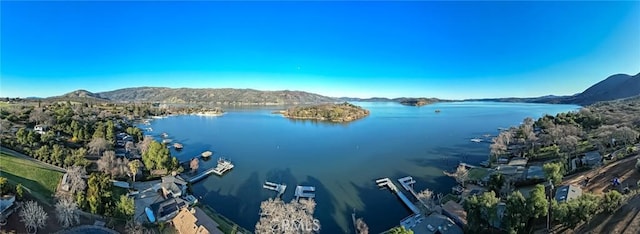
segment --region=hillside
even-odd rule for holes
[[[298,106],[279,112],[285,117],[293,119],[307,119],[334,122],[348,122],[363,118],[369,115],[369,111],[361,107],[346,102],[339,104],[325,104],[310,106]]]
[[[431,98],[400,98],[396,99],[393,99],[403,105],[412,106],[422,106],[438,102],[440,101],[439,99]]]
[[[595,84],[579,94],[565,99],[560,102],[564,103],[587,105],[602,101],[607,101],[631,97],[640,95],[640,73],[633,76],[622,74],[613,75],[602,81]]]
[[[222,89],[203,89],[181,88],[143,87],[137,88],[128,88],[94,94],[98,97],[118,102],[148,102],[171,103],[211,104],[292,104],[321,103],[332,102],[336,99],[316,94],[299,91],[262,91],[250,89],[232,89],[228,88]]]

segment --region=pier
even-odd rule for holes
[[[311,186],[297,186],[295,190],[295,192],[294,196],[298,199],[302,197],[303,198],[315,198],[315,187]]]
[[[472,165],[465,163],[462,162],[459,164],[468,168],[479,168],[479,166]]]
[[[192,177],[187,180],[187,182],[192,183],[196,182],[204,178],[210,174],[215,174],[219,176],[221,176],[233,168],[234,168],[234,165],[229,161],[222,158],[218,160],[218,165],[214,168],[210,168],[197,175]]]
[[[417,194],[413,188],[413,184],[417,183],[416,182],[411,176],[408,176],[398,179],[398,182],[402,185],[404,189],[411,193],[425,208],[430,209],[430,205],[429,207],[423,200],[419,199]]]
[[[285,191],[287,187],[287,185],[283,184],[277,184],[272,182],[266,181],[264,185],[263,184],[263,188],[278,192],[278,197],[281,197]]]
[[[389,178],[384,178],[376,180],[376,185],[377,183],[378,187],[383,188],[387,187],[388,188],[397,195],[406,206],[415,214],[420,214],[420,209],[417,207],[400,191],[398,189]]]

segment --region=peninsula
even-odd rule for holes
[[[369,111],[359,106],[358,106],[346,102],[339,104],[323,104],[311,106],[298,106],[277,112],[286,117],[292,119],[305,119],[335,122],[348,122],[363,118],[369,115]]]

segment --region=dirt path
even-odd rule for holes
[[[613,179],[617,177],[623,186],[628,185],[634,187],[639,179],[640,181],[640,173],[635,168],[635,163],[638,157],[637,155],[635,156],[631,156],[621,160],[616,161],[608,165],[596,169],[572,175],[565,178],[562,183],[563,185],[572,184],[582,186],[583,190],[597,194],[601,194],[609,190],[614,188],[611,184]],[[590,180],[585,187],[584,182],[586,178],[590,178]]]

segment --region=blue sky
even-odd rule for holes
[[[575,94],[610,75],[619,73],[634,74],[640,72],[640,2],[309,2],[164,2],[160,1],[124,2],[13,2],[1,1],[0,74],[0,96],[21,97],[58,95],[78,89],[100,92],[121,88],[143,86],[234,88],[250,88],[266,90],[302,90],[330,96],[382,97],[416,96],[447,98],[518,97]]]

